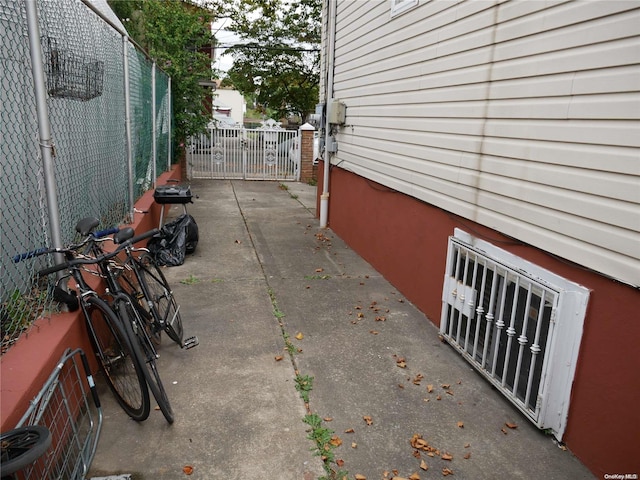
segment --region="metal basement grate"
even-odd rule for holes
[[[443,305],[441,321],[441,333],[445,340],[454,347],[481,373],[540,428],[551,428],[559,439],[562,435],[568,409],[568,401],[574,368],[566,372],[558,371],[560,376],[570,375],[568,391],[563,391],[551,381],[559,362],[559,356],[554,354],[559,345],[572,350],[558,335],[567,337],[567,333],[557,332],[558,313],[564,290],[545,281],[540,276],[541,268],[534,275],[517,265],[507,263],[495,254],[501,254],[513,261],[516,257],[495,247],[490,254],[459,239],[451,236],[443,292]],[[572,328],[568,339],[579,344],[582,324],[580,322],[577,338]],[[574,348],[576,354],[570,363],[574,367],[578,348]],[[554,408],[547,408],[553,402]],[[554,409],[560,405],[560,411]],[[523,265],[528,263],[521,259]]]

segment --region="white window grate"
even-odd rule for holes
[[[480,372],[540,428],[550,428],[560,440],[566,424],[571,384],[577,358],[588,291],[583,288],[494,246],[457,230],[455,237],[450,237],[446,272],[444,281],[441,333],[445,340],[454,347]]]

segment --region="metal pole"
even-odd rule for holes
[[[171,77],[168,77],[167,102],[168,120],[167,118],[168,132],[168,141],[167,139],[168,146],[167,171],[171,170],[172,160],[172,148],[173,144],[172,139],[172,122],[171,109],[172,105],[171,90]]]
[[[40,40],[40,33],[36,2],[35,0],[26,0],[25,4],[34,89],[39,135],[39,142],[43,165],[43,171],[47,202],[50,234],[53,247],[58,248],[63,247],[60,226],[59,210],[58,206],[54,165],[53,161],[54,153],[54,145],[51,138],[51,128],[49,120],[47,101],[47,93],[45,81],[43,58]],[[64,256],[56,253],[55,258],[56,263],[64,263]]]
[[[129,212],[130,220],[133,221],[134,217],[134,183],[133,162],[132,143],[131,126],[130,103],[130,91],[128,53],[128,37],[123,35],[123,58],[124,80],[125,114],[126,151],[128,174],[129,206]]]
[[[156,64],[157,63],[153,62],[152,67],[152,163],[153,161],[152,170],[152,175],[153,179],[152,183],[155,189],[157,176],[156,158],[157,154],[156,131],[157,126],[156,117],[157,112],[156,103]]]

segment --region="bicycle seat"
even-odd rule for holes
[[[94,228],[98,226],[100,222],[98,218],[92,217],[87,217],[82,219],[77,223],[76,227],[76,232],[80,233],[83,236],[87,236]]]
[[[122,243],[131,238],[134,236],[134,229],[130,227],[126,227],[121,229],[113,236],[114,243],[118,244]]]

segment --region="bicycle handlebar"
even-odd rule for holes
[[[91,258],[75,258],[41,270],[37,272],[38,277],[42,277],[58,271],[64,270],[77,265],[97,264],[114,257],[120,253],[124,249],[138,242],[151,237],[160,231],[156,228],[151,230],[137,236],[131,238],[125,241],[116,249],[112,252],[106,253],[97,257]],[[43,251],[39,255],[46,253],[52,253],[56,252],[63,253],[71,251],[71,249],[55,249],[40,249]]]
[[[100,238],[108,236],[119,232],[119,227],[113,227],[111,228],[95,232],[94,231],[91,235],[95,238]]]
[[[15,255],[13,258],[13,262],[15,263],[19,263],[20,261],[42,255],[49,252],[50,249],[42,247],[38,249],[27,252],[20,254]]]

